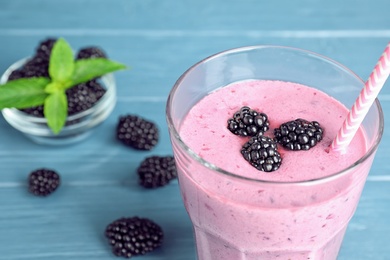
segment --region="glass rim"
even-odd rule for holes
[[[283,49],[302,53],[313,56],[319,59],[323,60],[340,68],[352,75],[362,83],[362,87],[364,86],[364,82],[358,75],[348,68],[340,63],[326,56],[307,50],[293,47],[274,45],[252,45],[241,47],[228,49],[209,56],[199,61],[186,70],[178,79],[170,90],[166,104],[166,117],[168,128],[171,134],[171,138],[174,138],[186,154],[188,155],[198,163],[209,169],[221,174],[238,179],[265,184],[275,184],[280,185],[285,184],[287,185],[296,184],[313,184],[319,182],[326,182],[343,175],[364,162],[376,151],[383,135],[384,127],[384,117],[381,105],[378,99],[376,97],[374,104],[377,107],[379,120],[378,128],[376,133],[376,137],[372,144],[362,157],[361,157],[356,161],[343,169],[323,177],[299,181],[270,181],[246,177],[227,171],[204,159],[192,150],[182,139],[177,128],[175,126],[171,114],[173,98],[177,90],[186,76],[192,72],[197,67],[202,64],[219,57],[227,54],[240,53],[257,49]]]

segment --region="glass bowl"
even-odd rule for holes
[[[91,134],[93,129],[101,123],[110,115],[114,108],[116,103],[116,86],[113,74],[107,74],[102,76],[99,81],[106,90],[106,92],[92,108],[68,117],[64,127],[59,134],[54,134],[48,126],[46,118],[33,116],[14,108],[6,108],[1,111],[5,119],[10,125],[30,139],[38,144],[55,145],[62,145],[73,144],[82,141]],[[15,70],[23,66],[30,58],[26,58],[16,62],[9,67],[0,78],[0,84],[6,83],[10,74]]]

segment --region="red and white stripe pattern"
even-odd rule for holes
[[[385,50],[379,60],[361,92],[359,96],[356,100],[353,106],[343,124],[336,136],[331,145],[332,150],[340,151],[344,151],[350,143],[360,126],[362,122],[386,81],[389,76],[390,72],[390,41]]]

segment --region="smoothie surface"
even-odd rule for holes
[[[254,179],[282,182],[291,182],[315,179],[331,175],[351,165],[361,158],[366,151],[366,141],[362,130],[360,129],[349,146],[347,152],[342,154],[327,149],[339,130],[348,112],[347,108],[337,100],[322,92],[310,87],[295,83],[280,81],[247,80],[230,84],[213,92],[201,100],[190,110],[182,124],[179,131],[184,142],[196,153],[202,158],[218,167],[235,174]],[[282,163],[279,169],[273,172],[263,172],[256,169],[243,158],[240,152],[242,145],[249,140],[249,137],[242,137],[232,134],[227,128],[227,120],[243,106],[247,106],[258,111],[267,114],[270,124],[270,129],[264,134],[273,138],[273,130],[285,122],[301,118],[311,121],[318,121],[324,130],[323,139],[314,147],[307,151],[289,151],[278,145],[282,159]]]

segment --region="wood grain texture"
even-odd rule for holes
[[[65,37],[75,49],[83,46],[98,45],[105,49],[110,58],[128,64],[132,69],[116,73],[118,103],[110,117],[96,129],[92,137],[77,145],[59,148],[36,145],[23,137],[0,117],[0,260],[42,260],[51,259],[68,260],[117,259],[111,253],[103,234],[106,225],[118,217],[137,215],[150,217],[160,223],[167,235],[163,248],[138,259],[168,259],[176,260],[196,259],[191,225],[181,201],[177,181],[159,190],[145,190],[138,186],[135,171],[139,163],[144,157],[154,154],[166,155],[172,153],[165,121],[165,102],[170,89],[179,76],[194,63],[216,52],[235,47],[260,44],[285,45],[306,49],[323,54],[347,66],[363,79],[367,78],[390,37],[389,0],[360,1],[314,0],[280,1],[248,0],[239,1],[225,0],[184,0],[180,1],[130,0],[0,0],[0,71],[4,71],[13,62],[31,54],[39,41],[47,37]],[[390,132],[386,129],[357,211],[351,222],[338,260],[389,259],[390,219],[390,170],[389,161]],[[128,113],[139,114],[157,123],[161,131],[161,141],[152,152],[134,152],[115,141],[115,127],[118,117]],[[55,168],[63,177],[63,185],[53,196],[43,199],[30,196],[26,190],[26,179],[29,172],[40,167]],[[390,85],[388,81],[380,95],[386,121],[390,121]]]

